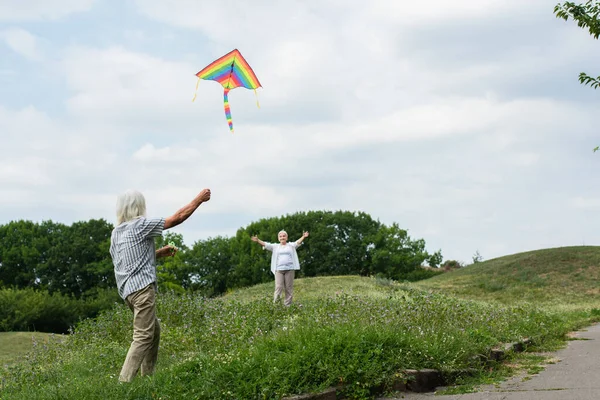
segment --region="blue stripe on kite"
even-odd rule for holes
[[[242,71],[244,71],[236,64],[233,69],[234,74],[237,78],[240,83],[246,88],[252,88],[252,84],[250,80],[245,77]]]

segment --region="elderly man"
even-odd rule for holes
[[[117,226],[112,230],[110,252],[114,266],[115,276],[119,294],[133,312],[133,339],[119,377],[120,382],[131,382],[139,370],[142,376],[153,374],[157,358],[160,336],[160,328],[156,313],[155,297],[156,293],[156,258],[173,256],[177,250],[171,246],[165,246],[155,251],[154,238],[162,235],[162,231],[179,225],[192,215],[203,202],[210,200],[211,194],[210,189],[204,189],[188,204],[168,218],[146,218],[146,206],[144,197],[140,192],[131,190],[119,196],[117,202]]]

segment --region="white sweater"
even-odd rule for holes
[[[263,249],[267,250],[272,252],[271,263],[271,273],[275,274],[278,255],[281,247],[280,243],[269,243],[265,242]],[[287,245],[289,245],[292,251],[293,270],[299,270],[300,266],[299,261],[296,250],[299,245],[295,242],[288,242]]]

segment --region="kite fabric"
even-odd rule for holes
[[[248,89],[254,89],[256,95],[257,87],[262,87],[258,79],[252,69],[238,50],[234,50],[222,57],[214,61],[196,74],[198,81],[196,85],[196,93],[200,79],[217,81],[224,87],[224,108],[227,121],[231,132],[234,133],[229,103],[228,94],[230,90],[239,87],[244,87]],[[260,107],[258,101],[256,106]],[[192,102],[196,97],[195,94]]]

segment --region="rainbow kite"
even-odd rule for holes
[[[238,50],[234,50],[222,57],[216,60],[196,74],[198,81],[196,87],[196,93],[200,79],[210,80],[214,80],[220,83],[224,88],[224,106],[226,118],[231,131],[233,134],[233,127],[228,97],[229,90],[239,87],[244,87],[248,89],[254,89],[256,95],[256,88],[262,87],[258,79],[252,69]],[[196,97],[194,94],[193,102]],[[259,108],[258,100],[257,105]]]

